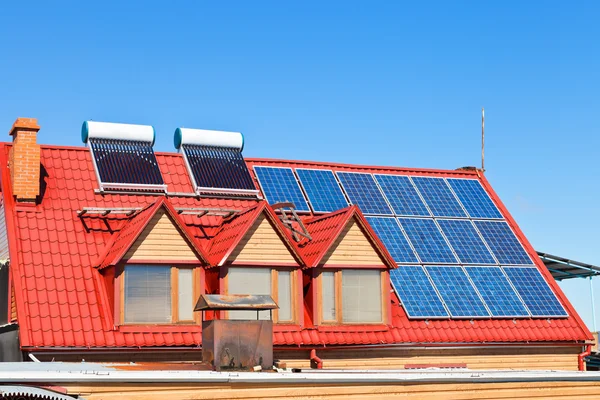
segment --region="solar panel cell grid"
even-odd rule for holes
[[[342,185],[352,204],[356,204],[364,214],[387,215],[392,215],[392,212],[371,174],[361,173],[337,172],[337,175]]]
[[[110,139],[102,139],[94,138],[89,140],[92,151],[100,179],[102,183],[134,184],[135,185],[160,185],[164,184],[156,159],[151,142],[130,141]]]
[[[304,169],[296,169],[296,173],[309,200],[312,208],[314,212],[330,212],[338,210],[348,206],[348,203],[332,171],[328,170]]]
[[[501,214],[489,196],[484,189],[479,181],[472,179],[453,179],[449,178],[447,181],[472,219],[473,218],[492,218],[499,219],[503,218]]]
[[[379,238],[383,243],[394,259],[398,263],[417,263],[418,260],[409,244],[396,220],[392,217],[365,217]]]
[[[254,169],[265,197],[270,204],[282,202],[293,202],[297,211],[310,211],[309,208],[291,168],[279,168],[255,166]]]
[[[567,317],[568,315],[536,267],[504,267],[505,272],[530,311],[532,316],[541,317]]]
[[[453,317],[481,317],[490,316],[484,304],[471,284],[467,276],[461,267],[455,266],[429,266],[424,268],[426,268],[441,296]]]
[[[493,316],[500,317],[528,317],[529,313],[511,286],[508,280],[499,267],[465,267],[465,269],[487,305]]]
[[[434,221],[430,219],[398,218],[417,253],[423,263],[457,263],[457,261],[448,245]]]
[[[463,209],[458,201],[453,194],[443,178],[419,177],[411,177],[412,180],[428,206],[434,216],[443,217],[467,217]]]
[[[256,189],[242,155],[239,150],[231,148],[221,148],[186,144],[182,146],[185,155],[193,176],[197,188],[211,188],[248,190],[254,190]]]
[[[474,221],[475,225],[490,248],[492,252],[501,265],[528,265],[533,263],[521,244],[506,222],[502,221]]]
[[[376,174],[375,177],[385,195],[392,207],[395,215],[402,216],[429,216],[430,214],[418,193],[410,180],[407,176],[395,175],[390,175]]]
[[[390,271],[390,277],[393,285],[398,294],[403,305],[409,317],[418,318],[443,318],[449,316],[433,286],[421,266],[401,266],[396,269]]]
[[[437,221],[449,242],[463,264],[495,264],[496,262],[473,226],[471,221],[467,220],[453,220],[441,219]]]

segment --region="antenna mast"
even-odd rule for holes
[[[481,151],[481,168],[482,172],[485,172],[485,163],[484,165],[485,155],[484,151],[485,143],[485,122],[484,109],[482,106],[482,120],[481,125],[482,129],[481,133],[482,135],[482,139],[481,146],[482,144]]]

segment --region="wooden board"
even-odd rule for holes
[[[384,349],[362,350],[321,350],[316,352],[322,360],[325,369],[403,369],[408,364],[427,364],[433,367],[443,364],[453,364],[464,363],[470,369],[482,370],[487,369],[517,369],[540,370],[548,369],[563,370],[578,370],[578,355],[581,347],[516,347],[494,348],[448,349]],[[308,352],[286,352],[276,351],[274,358],[286,362],[289,368],[310,368],[309,356]]]
[[[154,260],[158,261],[165,260],[195,261],[199,260],[193,249],[168,215],[163,209],[156,213],[135,242],[125,255],[124,260]]]
[[[274,228],[265,216],[261,215],[249,230],[229,257],[227,262],[236,263],[259,263],[287,265],[297,265],[297,262]]]
[[[363,265],[374,266],[378,265],[383,267],[384,263],[367,237],[353,219],[343,230],[320,263],[325,266],[346,265],[354,265],[358,266]]]
[[[444,399],[457,400],[489,399],[520,400],[543,399],[575,399],[580,400],[597,399],[600,392],[600,382],[515,382],[493,383],[413,383],[404,384],[394,383],[336,384],[279,384],[221,383],[209,384],[205,383],[151,384],[132,383],[91,385],[87,384],[61,384],[69,395],[79,395],[88,400],[153,400],[229,399],[358,399],[402,398],[407,399],[434,400]]]

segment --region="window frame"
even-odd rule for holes
[[[201,318],[200,313],[193,313],[193,318],[189,320],[179,320],[179,269],[185,269],[192,270],[192,300],[196,302],[202,292],[202,283],[201,268],[195,265],[185,264],[144,263],[133,263],[129,262],[120,266],[117,273],[119,282],[114,289],[119,291],[119,302],[115,305],[117,309],[119,325],[124,326],[160,326],[183,325],[197,325],[201,323]],[[162,323],[154,322],[125,322],[125,276],[127,268],[135,268],[136,266],[157,267],[170,267],[171,295],[171,321]]]
[[[344,322],[343,317],[343,303],[342,276],[344,270],[349,270],[352,268],[332,268],[321,268],[318,272],[316,280],[317,286],[317,298],[316,307],[317,325],[331,326],[338,325],[384,325],[388,323],[389,319],[390,302],[389,291],[385,289],[389,284],[389,271],[386,269],[361,269],[364,270],[375,270],[380,272],[381,308],[381,320],[368,322]],[[335,302],[335,320],[323,320],[323,272],[334,272]]]
[[[292,320],[279,321],[279,309],[272,309],[272,320],[275,325],[295,325],[299,324],[298,285],[298,268],[267,266],[262,267],[241,265],[236,265],[223,268],[222,282],[221,291],[225,294],[229,294],[229,273],[230,269],[241,268],[253,268],[270,269],[271,287],[271,296],[276,303],[279,304],[279,280],[278,275],[280,271],[286,271],[290,272],[290,301]],[[221,315],[223,319],[229,319],[228,311],[222,311]]]

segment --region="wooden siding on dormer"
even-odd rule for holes
[[[127,252],[123,259],[128,260],[169,261],[194,261],[199,260],[195,252],[170,217],[163,209],[156,213],[132,246]]]
[[[355,266],[366,266],[385,265],[383,261],[365,234],[353,219],[346,226],[342,232],[338,237],[322,260],[320,265],[329,266],[341,265],[346,266],[350,265]]]
[[[228,262],[235,263],[263,263],[271,265],[277,264],[286,265],[292,264],[297,265],[297,262],[269,221],[264,215],[260,215],[239,243],[228,259]]]

